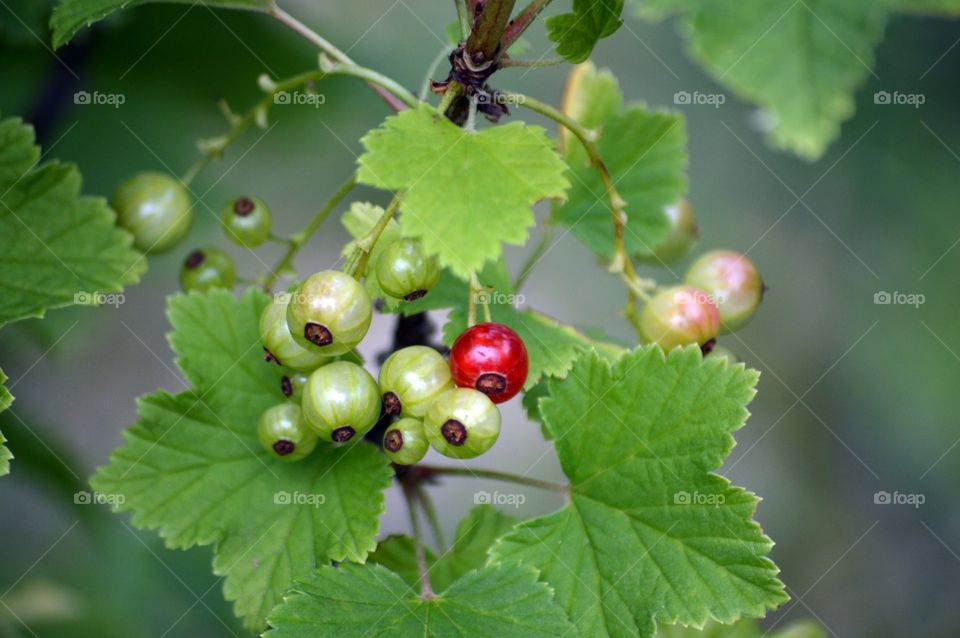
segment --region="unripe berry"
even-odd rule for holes
[[[705,253],[690,266],[684,278],[685,282],[706,292],[716,300],[723,332],[732,332],[746,325],[754,314],[762,298],[764,286],[756,267],[746,256],[731,250],[717,250]]]
[[[381,366],[378,379],[383,401],[384,411],[388,414],[422,418],[433,401],[439,394],[454,387],[449,365],[443,357],[435,349],[425,346],[411,346],[392,353]]]
[[[435,257],[428,255],[419,241],[411,239],[401,239],[389,245],[381,254],[376,265],[377,280],[384,292],[392,297],[412,301],[423,296],[432,289],[439,279],[440,272]]]
[[[666,351],[678,346],[693,344],[699,345],[706,351],[712,347],[719,332],[719,314],[715,305],[705,292],[691,286],[676,286],[658,292],[647,303],[640,316],[640,331],[645,341],[658,344]]]
[[[180,278],[181,288],[185,291],[192,291],[205,292],[214,288],[221,288],[232,289],[236,282],[236,273],[233,259],[226,252],[214,247],[207,247],[189,252],[181,267]]]
[[[232,201],[225,206],[222,215],[222,220],[226,236],[233,242],[245,247],[252,248],[261,245],[269,238],[272,225],[271,214],[268,207],[261,199],[251,196],[243,196]]]
[[[282,403],[266,410],[261,416],[258,427],[258,438],[262,446],[274,457],[286,461],[298,461],[309,455],[315,448],[318,440],[317,435],[306,426],[302,419],[301,408],[293,403]]]
[[[304,373],[291,370],[281,378],[280,383],[281,393],[293,402],[299,405],[302,397],[303,390],[310,375]]]
[[[497,407],[486,394],[470,388],[457,388],[444,392],[431,404],[424,421],[424,429],[431,446],[440,453],[448,457],[463,459],[479,456],[491,448],[498,438],[501,427],[501,416]]]
[[[111,200],[111,206],[117,213],[117,224],[132,234],[136,248],[146,253],[160,253],[174,246],[185,236],[190,227],[192,215],[192,203],[186,188],[179,180],[161,173],[145,172],[135,175],[121,184],[115,192]]]
[[[682,198],[678,201],[664,208],[663,212],[669,223],[669,230],[667,236],[654,247],[651,256],[643,258],[646,261],[669,263],[676,260],[685,255],[697,240],[699,232],[692,209],[687,199]]]
[[[291,295],[282,294],[275,296],[262,312],[259,325],[260,338],[263,346],[265,359],[298,371],[311,371],[328,361],[329,357],[323,353],[308,350],[295,341],[288,328],[287,319],[287,308]]]
[[[359,440],[376,424],[381,412],[381,404],[379,390],[372,376],[360,366],[344,361],[337,361],[321,367],[311,374],[304,389],[301,403],[305,420],[323,441],[342,443],[351,440]]]
[[[357,280],[343,272],[329,270],[316,273],[305,279],[293,294],[287,310],[287,321],[290,332],[296,341],[309,350],[331,356],[344,354],[360,343],[368,330],[372,317],[372,302],[364,288]]]
[[[467,329],[457,337],[450,351],[450,369],[456,385],[476,389],[488,395],[494,403],[502,403],[513,397],[523,388],[528,372],[528,356],[524,343],[514,331],[505,325],[496,323],[481,323]]]
[[[429,447],[429,443],[426,437],[422,422],[413,418],[403,418],[389,426],[384,435],[383,446],[385,453],[392,462],[401,465],[411,465],[416,463],[424,457]]]

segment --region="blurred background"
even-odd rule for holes
[[[722,342],[762,375],[752,415],[722,473],[764,497],[757,518],[777,544],[772,554],[794,599],[764,622],[815,616],[836,636],[958,636],[956,584],[960,579],[960,513],[955,492],[960,476],[960,333],[956,330],[960,229],[957,188],[960,158],[959,21],[897,15],[889,22],[870,81],[857,94],[857,113],[822,160],[811,164],[765,148],[755,109],[711,81],[686,54],[673,22],[652,24],[636,20],[598,47],[593,60],[617,73],[627,99],[672,108],[675,91],[725,93],[725,104],[680,106],[688,120],[692,202],[703,232],[699,250],[720,247],[748,251],[771,288],[753,324]],[[225,244],[214,213],[231,197],[252,191],[270,203],[281,235],[296,230],[352,171],[361,135],[388,115],[385,106],[356,81],[336,78],[323,86],[324,104],[274,107],[269,131],[252,130],[197,179],[193,187],[202,200],[191,237],[170,254],[153,258],[142,284],[127,289],[123,306],[51,311],[46,320],[15,323],[0,332],[0,359],[16,401],[0,422],[17,458],[0,491],[0,636],[187,637],[245,635],[210,572],[211,548],[169,552],[153,532],[140,532],[102,506],[76,505],[73,496],[121,440],[121,429],[135,419],[135,397],[159,389],[182,390],[165,337],[164,297],[176,291],[178,263],[192,246],[216,243],[234,254],[251,277],[258,264],[244,251]],[[80,165],[87,193],[109,195],[122,178],[145,169],[182,173],[196,157],[195,139],[225,130],[215,101],[222,96],[241,111],[258,98],[257,75],[289,76],[316,64],[315,49],[263,16],[180,6],[151,5],[120,13],[54,53],[47,48],[44,2],[0,2],[0,115],[17,115],[36,125],[45,154]],[[418,90],[430,62],[443,47],[454,10],[447,1],[333,3],[287,1],[284,6],[355,57]],[[528,305],[576,324],[596,326],[627,340],[631,331],[618,314],[623,288],[569,235],[559,240],[539,264],[524,289]],[[503,440],[477,466],[505,469],[531,467],[529,475],[556,480],[562,476],[554,454],[516,400],[506,406]],[[434,490],[448,538],[480,489],[492,491],[504,485],[453,478]],[[557,103],[567,67],[498,73],[495,83]],[[297,260],[301,273],[333,266],[347,235],[332,218]],[[557,497],[530,489],[511,514],[531,518],[559,507]],[[370,359],[390,344],[393,319],[379,316],[363,348]],[[923,107],[875,105],[873,95],[880,90],[925,94]],[[405,531],[407,518],[398,493],[390,492],[383,533]],[[877,491],[923,495],[920,507],[874,503]],[[123,95],[123,105],[74,104],[75,91]],[[920,306],[876,304],[876,293],[923,294]],[[530,30],[531,58],[549,49],[541,27]],[[526,251],[509,249],[509,261],[517,269]],[[260,253],[269,264],[277,257],[269,247]],[[675,274],[650,270],[668,284]],[[357,192],[382,203],[384,193]]]

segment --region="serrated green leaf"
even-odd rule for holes
[[[663,638],[827,638],[827,633],[822,627],[812,621],[798,621],[772,633],[761,628],[754,619],[740,621],[732,625],[725,625],[713,622],[709,623],[702,629],[678,626],[664,627],[659,630],[657,636]]]
[[[542,199],[563,197],[569,184],[565,176],[566,167],[543,129],[515,122],[478,132],[464,131],[440,116],[426,104],[388,118],[384,124],[363,138],[366,153],[359,160],[358,181],[381,188],[406,191],[401,207],[400,222],[404,235],[419,238],[429,253],[437,255],[440,264],[464,279],[490,261],[501,257],[502,243],[522,244],[535,220],[530,206]]]
[[[0,119],[0,225],[5,229],[0,238],[0,325],[28,317],[41,317],[46,309],[77,303],[78,293],[94,301],[99,293],[118,292],[125,285],[137,282],[147,266],[141,254],[133,249],[131,236],[114,226],[114,214],[101,198],[81,196],[81,175],[75,166],[54,162],[39,166],[40,150],[34,143],[33,129],[16,118]]]
[[[6,439],[0,431],[0,477],[9,474],[9,461],[14,458],[12,454],[5,445]],[[0,371],[0,412],[7,410],[13,402],[13,397],[4,384],[7,378],[1,369]]]
[[[194,5],[198,4],[226,8],[250,10],[266,10],[273,4],[272,0],[60,0],[52,15],[51,26],[53,33],[53,45],[55,49],[65,44],[82,28],[93,24],[118,10],[150,3],[162,2]]]
[[[471,570],[483,567],[487,561],[487,551],[496,539],[513,527],[518,519],[503,513],[489,505],[478,505],[471,509],[459,524],[454,545],[438,557],[435,553],[425,548],[428,576],[433,588],[438,591],[444,591],[455,581]],[[419,587],[419,579],[414,540],[407,535],[388,537],[378,545],[377,550],[368,556],[368,562],[382,565],[400,576],[409,585],[415,589]]]
[[[468,573],[435,598],[428,600],[421,599],[400,576],[379,565],[344,565],[339,568],[328,567],[320,569],[308,579],[300,583],[270,615],[271,630],[265,634],[265,638],[350,638],[363,636],[373,638],[422,636],[428,638],[529,638],[567,636],[573,629],[552,597],[548,587],[537,581],[535,569],[518,565],[485,567]]]
[[[914,13],[927,14],[939,14],[952,17],[960,14],[960,1],[956,0],[892,0],[895,8],[901,11]]]
[[[854,113],[853,93],[871,73],[874,48],[881,39],[891,3],[871,0],[748,0],[733,3],[716,0],[656,0],[653,7],[659,15],[670,9],[683,13],[683,29],[693,54],[716,79],[746,99],[755,102],[768,113],[771,123],[769,139],[773,146],[791,151],[807,159],[817,159],[839,132],[841,123]]]
[[[702,624],[710,618],[729,623],[743,616],[760,616],[786,599],[775,565],[766,556],[772,544],[752,518],[758,498],[714,473],[734,444],[731,433],[742,426],[748,414],[745,407],[753,395],[758,373],[718,360],[703,359],[697,348],[674,349],[666,357],[658,347],[645,347],[625,354],[612,366],[592,352],[583,356],[563,381],[550,381],[550,396],[540,401],[545,424],[551,433],[563,470],[570,479],[570,504],[554,514],[522,523],[491,549],[491,561],[519,561],[539,568],[543,579],[553,588],[557,599],[584,636],[653,636],[656,624]]]
[[[573,0],[573,12],[550,17],[545,21],[549,39],[557,44],[556,49],[559,54],[571,62],[580,63],[588,58],[599,40],[615,33],[622,24],[621,15],[624,4],[623,0]]]
[[[687,161],[685,125],[682,116],[675,113],[649,110],[640,106],[634,106],[605,120],[597,146],[621,196],[626,202],[627,221],[624,240],[630,255],[647,256],[665,237],[669,230],[669,223],[663,211],[665,207],[676,202],[687,190]],[[574,176],[568,202],[555,210],[555,221],[570,228],[571,233],[597,253],[608,258],[613,256],[613,233],[610,210],[605,191],[597,171],[587,162],[585,153],[577,142],[571,141],[567,146],[568,159]]]
[[[284,399],[278,388],[280,369],[262,361],[257,322],[268,297],[250,289],[238,299],[220,289],[205,294],[176,295],[169,302],[169,316],[174,329],[170,337],[181,370],[194,387],[176,396],[161,392],[139,400],[139,420],[124,432],[125,445],[112,453],[109,465],[100,468],[90,483],[100,492],[123,495],[121,510],[132,510],[134,526],[158,530],[170,548],[215,544],[214,572],[225,577],[224,593],[250,629],[263,629],[266,615],[293,582],[332,560],[362,561],[373,550],[384,503],[382,492],[390,484],[391,472],[382,454],[365,442],[341,448],[321,444],[309,458],[295,464],[275,460],[261,448],[255,432],[261,412]]]
[[[379,284],[376,272],[376,264],[379,257],[386,248],[401,237],[400,224],[392,218],[382,232],[370,255],[364,281],[364,286],[371,298],[381,299],[385,305],[386,310],[393,312],[402,305],[400,301],[384,293]],[[384,213],[384,208],[365,202],[354,202],[341,218],[341,223],[354,240],[345,245],[341,252],[342,256],[347,257],[356,249],[356,242],[369,234]]]

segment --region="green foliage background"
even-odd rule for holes
[[[960,466],[956,423],[958,354],[955,284],[960,250],[948,251],[960,234],[954,190],[960,142],[956,113],[960,49],[953,49],[960,22],[899,14],[890,18],[868,82],[855,94],[856,114],[818,164],[767,149],[751,108],[718,85],[689,57],[672,21],[653,25],[635,20],[599,46],[593,58],[619,75],[626,98],[672,108],[675,91],[726,94],[722,107],[686,106],[692,199],[707,247],[750,249],[771,289],[755,322],[724,343],[763,373],[748,426],[740,431],[725,475],[765,497],[758,514],[791,595],[804,600],[769,618],[819,616],[837,635],[954,635],[960,628],[951,605],[960,570],[960,520],[953,505]],[[198,636],[243,635],[210,571],[209,550],[165,551],[155,535],[135,531],[105,508],[74,505],[73,498],[134,418],[134,397],[164,387],[176,392],[185,388],[171,364],[163,297],[174,290],[183,248],[153,260],[141,285],[128,289],[122,307],[51,311],[47,320],[8,326],[0,334],[0,360],[18,401],[0,417],[0,428],[18,458],[0,486],[0,636],[20,636],[7,605],[44,636],[158,636]],[[213,100],[224,95],[239,107],[259,96],[253,79],[265,69],[280,77],[312,65],[315,52],[263,17],[173,6],[147,6],[115,16],[53,56],[10,14],[13,10],[43,39],[42,20],[28,20],[34,1],[0,6],[0,113],[47,121],[41,140],[54,157],[80,165],[85,192],[104,195],[134,169],[183,170],[195,156],[193,140],[223,129]],[[387,114],[378,100],[346,78],[325,84],[323,107],[285,107],[268,134],[253,131],[197,182],[196,189],[214,212],[226,198],[251,185],[272,205],[283,232],[295,230],[350,172],[362,135]],[[384,10],[383,3],[288,3],[354,55],[416,89],[453,13],[448,2],[432,0]],[[576,324],[600,326],[625,338],[629,329],[611,312],[621,301],[620,284],[602,273],[587,250],[569,235],[548,253],[524,289],[531,305]],[[526,423],[519,405],[509,406],[504,442],[486,464],[502,468],[534,466],[530,474],[557,480],[562,471],[536,425]],[[473,505],[474,491],[503,489],[503,485],[451,481],[438,493],[447,534]],[[556,101],[563,78],[562,69],[503,72],[497,84]],[[348,235],[331,221],[298,264],[305,269],[331,266]],[[874,105],[874,92],[924,93],[927,102],[919,109]],[[876,490],[925,494],[921,509],[874,505]],[[126,95],[123,107],[73,105],[76,89]],[[925,294],[922,307],[874,305],[873,295],[882,290]],[[201,207],[189,245],[220,241],[213,215]],[[531,491],[516,516],[547,514],[559,505],[554,496]],[[550,53],[543,28],[531,32],[532,57]],[[383,532],[404,531],[404,513],[394,505]],[[509,247],[508,259],[516,269],[524,253]],[[371,354],[386,346],[386,334],[368,347]],[[246,256],[247,272],[260,265]]]

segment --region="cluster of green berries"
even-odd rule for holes
[[[756,267],[745,255],[729,250],[715,250],[703,254],[694,261],[688,269],[681,285],[658,290],[646,304],[639,318],[640,331],[646,341],[661,345],[665,350],[688,344],[699,344],[705,354],[713,352],[715,356],[733,357],[726,351],[715,347],[718,335],[739,330],[750,321],[762,299],[764,286]],[[688,252],[697,239],[697,228],[691,208],[685,199],[667,208],[664,213],[670,224],[670,230],[665,240],[653,249],[651,259],[661,262],[676,260]]]
[[[393,462],[404,465],[419,462],[430,447],[452,458],[474,458],[490,449],[500,434],[501,418],[496,404],[510,399],[522,389],[527,375],[527,353],[520,338],[506,326],[490,323],[476,325],[462,333],[451,350],[449,363],[437,350],[424,346],[412,346],[395,351],[385,360],[376,379],[361,366],[345,357],[364,339],[372,319],[372,302],[364,287],[347,273],[325,270],[309,276],[290,294],[277,295],[261,314],[260,333],[266,361],[286,367],[280,390],[289,400],[263,413],[257,433],[265,449],[278,458],[297,461],[308,455],[320,441],[339,445],[362,439],[384,415],[394,420],[384,433],[383,450]],[[424,279],[397,277],[421,289]]]

